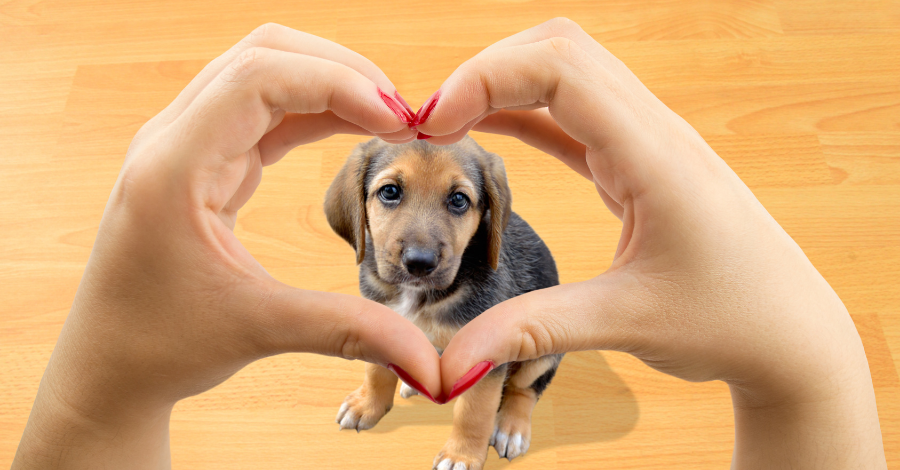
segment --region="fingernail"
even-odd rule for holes
[[[432,136],[425,134],[421,132],[418,132],[417,136],[417,140],[425,140],[431,138]]]
[[[478,364],[477,364],[459,379],[457,381],[453,386],[445,402],[447,402],[460,395],[470,388],[492,370],[495,366],[492,361],[484,361]]]
[[[407,113],[403,106],[381,90],[382,89],[378,88],[379,95],[384,102],[399,119],[406,124],[410,124],[412,119]]]
[[[394,94],[395,99],[402,104],[403,108],[407,115],[410,123],[415,118],[415,114],[412,110],[408,103],[402,98],[398,91],[395,91]]]
[[[419,110],[410,124],[410,127],[414,127],[422,124],[429,118],[437,103],[440,97],[441,92],[439,89],[431,96]]]
[[[400,378],[405,383],[409,386],[414,388],[421,394],[436,404],[443,404],[435,399],[419,382],[414,379],[403,369],[393,364],[388,364],[387,368]]]

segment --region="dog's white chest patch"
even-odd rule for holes
[[[421,297],[422,293],[414,289],[406,288],[400,288],[400,294],[392,301],[386,305],[413,323],[422,331],[433,345],[440,350],[444,349],[454,334],[456,330],[436,321],[435,315],[439,312],[440,307],[423,305]]]
[[[401,293],[396,300],[388,305],[390,308],[409,320],[415,322],[416,313],[416,309],[418,302],[418,294],[414,290],[408,289],[401,289]]]

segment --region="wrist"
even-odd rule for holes
[[[156,469],[169,467],[169,444],[168,425],[173,403],[144,399],[121,380],[122,374],[117,372],[115,364],[102,358],[106,355],[86,346],[83,341],[90,336],[77,329],[78,322],[70,316],[45,371],[30,415],[12,466],[13,469],[50,468],[139,468]],[[72,316],[78,316],[73,308]]]
[[[784,379],[784,371],[774,372],[783,379],[730,384],[735,420],[735,444],[733,469],[752,468],[792,469],[815,468],[855,468],[878,469],[887,468],[873,386],[864,351],[854,328],[852,337],[843,348],[835,348],[844,354],[831,355],[814,364],[794,364],[783,369],[794,373],[793,381]]]
[[[63,397],[52,392],[42,383],[12,465],[12,470],[54,468],[106,468],[161,469],[170,468],[169,437],[169,423],[171,408],[121,414],[104,413],[100,416],[93,416],[69,404]]]

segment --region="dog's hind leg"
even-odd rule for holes
[[[548,356],[540,359],[515,364],[503,390],[503,396],[497,416],[495,429],[490,441],[490,445],[494,446],[500,458],[511,460],[526,453],[530,445],[531,435],[531,415],[540,395],[549,383],[557,369],[561,356]]]
[[[347,397],[342,405],[336,418],[336,422],[340,425],[340,429],[355,429],[357,432],[371,428],[392,408],[395,390],[398,379],[394,373],[383,367],[372,364],[366,364],[366,375],[363,385]]]

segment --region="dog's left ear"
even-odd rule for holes
[[[365,177],[369,166],[377,138],[359,145],[352,153],[328,189],[326,195],[324,207],[326,218],[333,230],[355,249],[357,257],[357,264],[361,263],[365,257],[367,218],[365,205],[366,199]]]
[[[511,212],[511,193],[508,183],[502,158],[493,154],[486,154],[482,159],[482,175],[484,183],[484,191],[487,197],[487,208],[490,214],[488,241],[488,260],[491,267],[496,270],[498,266],[503,233],[507,226]]]

